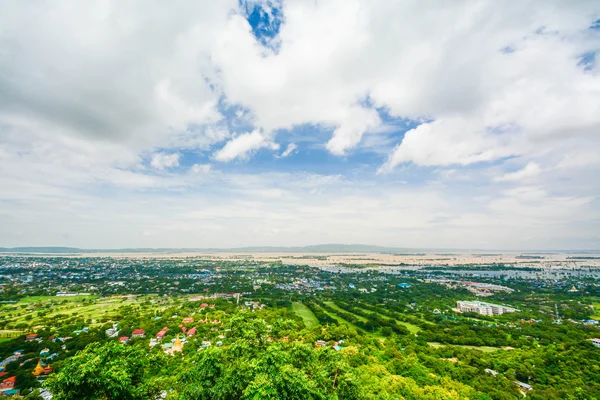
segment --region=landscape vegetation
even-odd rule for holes
[[[3,381],[12,377],[15,385],[2,393],[28,398],[81,399],[453,399],[587,399],[600,398],[600,349],[591,339],[600,337],[598,305],[600,298],[596,266],[573,269],[547,268],[543,261],[526,259],[519,264],[435,265],[383,267],[346,264],[326,267],[254,260],[250,255],[245,260],[197,256],[151,258],[61,255],[5,254],[0,260],[0,368]],[[456,302],[476,300],[506,305],[508,313],[487,315],[475,312],[461,312]],[[334,256],[320,255],[322,261]]]

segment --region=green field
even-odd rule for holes
[[[63,302],[61,301],[73,302],[80,301],[86,299],[95,299],[99,297],[95,295],[77,295],[75,296],[31,296],[19,299],[19,303],[23,303],[27,304],[41,302]]]
[[[97,296],[76,296],[68,297],[46,296],[35,296],[23,298],[18,303],[3,304],[0,308],[0,314],[7,329],[14,328],[27,331],[47,325],[48,321],[58,323],[57,319],[61,321],[70,318],[76,318],[86,320],[85,325],[89,327],[100,324],[102,320],[111,320],[119,311],[121,307],[133,306],[140,307],[141,302],[154,296],[117,296],[101,298]]]
[[[408,322],[398,321],[397,319],[397,323],[404,326],[408,329],[410,333],[415,334],[421,331],[422,329],[418,326]],[[386,316],[366,309],[360,308],[359,309],[367,313],[372,314],[376,314],[381,316],[385,318],[390,318]]]
[[[405,326],[409,331],[410,333],[415,334],[416,334],[422,330],[419,326],[406,322],[401,321],[397,321],[398,324],[401,325]]]
[[[456,345],[446,344],[435,342],[428,342],[429,346],[436,348],[440,347],[453,346],[471,349],[479,350],[485,352],[492,352],[500,350],[504,350],[503,349],[499,347],[483,346],[461,345]]]
[[[327,301],[323,303],[337,311],[345,312],[351,314],[360,321],[363,322],[367,322],[368,320],[369,319],[355,314],[349,311],[343,309],[338,306],[332,301]]]
[[[600,320],[600,302],[594,302],[592,303],[595,309],[595,315],[592,316],[593,319]]]
[[[292,305],[293,310],[296,314],[302,318],[307,328],[310,328],[314,326],[319,324],[319,321],[313,313],[307,306],[300,302],[293,302]]]

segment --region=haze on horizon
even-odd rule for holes
[[[413,1],[322,0],[124,1],[87,1],[0,1],[0,246],[66,246],[84,248],[226,248],[250,246],[301,246],[322,243],[362,243],[399,248],[552,249],[600,249],[600,65],[600,3],[596,1],[463,1],[428,3]]]

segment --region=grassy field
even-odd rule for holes
[[[319,324],[319,321],[313,313],[307,306],[300,302],[295,302],[291,304],[295,313],[303,319],[305,324],[308,329],[314,326]]]
[[[595,315],[592,316],[592,318],[596,320],[600,320],[600,302],[594,302],[592,303],[595,309]]]
[[[343,309],[338,306],[333,302],[331,301],[326,301],[328,302],[323,302],[327,305],[337,311],[345,312],[351,314],[360,321],[365,322],[369,321],[368,320],[367,318],[357,315],[349,311]]]
[[[0,314],[7,328],[16,328],[21,329],[23,324],[27,325],[27,331],[47,325],[44,321],[63,320],[71,318],[85,319],[85,326],[93,326],[101,323],[101,320],[111,320],[114,315],[118,314],[120,307],[137,306],[153,296],[117,296],[102,298],[95,296],[79,296],[67,297],[45,296],[33,296],[22,299],[17,303],[0,305]]]
[[[397,321],[398,324],[401,325],[405,326],[409,331],[410,333],[415,334],[416,334],[422,330],[419,326],[406,322],[401,321]]]
[[[31,296],[20,299],[18,303],[25,304],[35,303],[40,302],[49,302],[47,301],[54,302],[58,301],[60,302],[64,301],[73,302],[77,302],[86,299],[95,299],[99,297],[95,295],[77,295],[75,296]]]
[[[429,345],[436,348],[439,347],[453,346],[465,348],[470,349],[474,349],[479,350],[485,352],[492,352],[500,350],[504,350],[503,349],[499,347],[483,346],[461,345],[454,345],[444,344],[436,342],[428,342]]]
[[[397,321],[398,324],[404,326],[408,329],[410,333],[415,334],[421,331],[422,330],[419,326],[406,322],[401,321]],[[373,311],[361,308],[358,308],[361,310],[365,312],[370,314],[374,313],[379,315],[385,318],[390,318],[386,316],[378,313],[373,312]]]
[[[348,321],[342,317],[335,313],[333,313],[327,310],[323,309],[322,311],[337,321],[341,324],[345,324],[357,330],[358,331],[364,332],[368,335],[378,338],[380,340],[385,340],[384,336],[381,335],[375,332],[370,332]],[[337,308],[341,310],[339,307]],[[348,312],[346,311],[344,310],[344,312]]]

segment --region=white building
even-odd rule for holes
[[[501,305],[483,302],[477,301],[458,301],[457,304],[458,309],[462,312],[474,312],[483,315],[500,315],[505,313],[509,313],[519,311],[518,309]]]
[[[594,339],[589,339],[594,345],[595,346],[599,348],[600,348],[600,338],[592,338]]]

